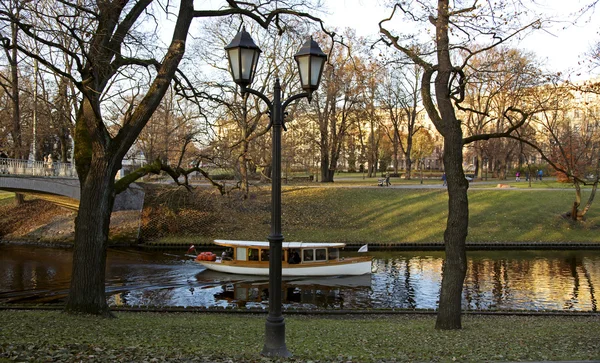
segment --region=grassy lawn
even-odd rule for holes
[[[463,318],[464,329],[457,331],[437,331],[433,328],[435,317],[430,315],[357,316],[349,315],[334,317],[289,315],[286,319],[286,345],[295,357],[287,361],[355,362],[398,361],[462,361],[587,360],[600,358],[600,346],[597,339],[600,323],[600,317],[585,317],[467,316]],[[272,361],[259,356],[263,344],[265,315],[216,315],[189,313],[116,313],[117,320],[83,316],[72,316],[56,311],[0,311],[0,318],[3,322],[0,332],[0,357],[23,361],[94,361],[98,362],[121,361],[161,361],[260,362]]]
[[[14,198],[15,194],[11,192],[0,191],[0,205],[6,205],[10,204],[14,202]]]
[[[286,241],[343,242],[353,244],[372,244],[441,243],[446,225],[448,196],[445,188],[441,188],[439,180],[424,180],[425,188],[410,188],[411,184],[420,186],[420,180],[392,180],[392,188],[376,187],[376,178],[364,180],[357,174],[337,178],[334,184],[309,183],[304,185],[283,185],[282,226]],[[531,189],[528,182],[501,181],[512,186],[508,189],[495,188],[499,181],[473,182],[469,189],[469,232],[466,243],[547,243],[551,242],[600,243],[600,202],[596,201],[586,216],[586,220],[575,223],[561,216],[570,209],[576,195],[571,186],[549,180],[534,181]],[[253,188],[249,199],[245,200],[235,195],[221,196],[210,188],[196,188],[192,194],[182,189],[165,192],[169,186],[154,185],[162,199],[151,201],[148,193],[140,235],[146,243],[166,245],[188,245],[192,243],[210,243],[215,239],[264,240],[270,231],[270,192],[268,186]],[[32,220],[30,211],[25,210],[20,214],[18,207],[12,207],[14,193],[0,192],[0,209],[19,220]],[[138,223],[133,223],[131,228],[137,228],[130,235],[137,236]],[[583,194],[584,202],[590,192],[590,188],[585,188]],[[4,227],[9,230],[15,223]]]
[[[375,243],[390,244],[442,242],[446,223],[448,195],[445,189],[362,188],[296,187],[288,186],[283,188],[283,231],[287,241],[323,241],[354,243]],[[585,221],[574,223],[560,216],[568,210],[574,199],[574,192],[560,189],[514,189],[508,190],[471,188],[469,192],[470,224],[467,242],[478,243],[521,242],[533,243],[542,242],[600,243],[600,213],[594,204]],[[210,242],[214,238],[233,239],[264,239],[269,230],[270,213],[268,191],[264,191],[239,205],[223,207],[220,216],[226,216],[215,224],[215,230],[194,237],[195,241]],[[172,236],[165,239],[177,240]]]

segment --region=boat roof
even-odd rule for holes
[[[282,248],[341,248],[345,247],[345,243],[331,243],[309,242],[282,242]],[[223,246],[236,247],[244,247],[265,248],[269,248],[269,242],[265,241],[250,241],[228,240],[214,240],[215,244]]]

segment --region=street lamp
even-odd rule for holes
[[[275,81],[272,101],[261,92],[248,88],[252,82],[261,50],[256,45],[246,30],[242,29],[226,47],[231,72],[234,82],[240,86],[242,94],[248,93],[258,96],[268,105],[270,112],[270,123],[268,127],[272,129],[272,182],[271,205],[271,234],[267,237],[270,247],[269,270],[269,311],[265,326],[265,343],[261,354],[268,356],[288,357],[292,354],[287,350],[285,342],[285,321],[282,314],[281,302],[282,288],[282,243],[284,239],[281,229],[281,130],[285,128],[284,116],[285,108],[293,101],[306,97],[310,102],[313,91],[318,88],[323,68],[327,57],[322,51],[317,43],[311,38],[306,41],[294,57],[298,65],[302,87],[305,92],[294,95],[282,102],[281,97],[281,88],[279,78]]]

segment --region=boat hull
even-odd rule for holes
[[[371,273],[371,258],[352,258],[333,263],[313,264],[309,263],[293,265],[289,264],[282,265],[282,276],[328,276],[351,275],[362,275]],[[261,264],[240,263],[225,261],[196,261],[210,270],[227,273],[248,275],[269,276],[269,268],[267,263]]]

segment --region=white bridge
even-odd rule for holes
[[[80,185],[75,168],[71,163],[49,162],[0,158],[0,190],[30,195],[40,198],[71,209],[78,209],[80,197]],[[138,184],[132,184],[126,191],[116,195],[113,211],[122,210],[142,210],[144,200],[144,190]]]

